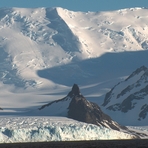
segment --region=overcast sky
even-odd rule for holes
[[[101,11],[114,10],[126,8],[137,7],[148,7],[148,0],[0,0],[0,7],[31,7],[29,8],[36,7],[62,7],[70,10],[77,11]]]

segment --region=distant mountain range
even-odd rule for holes
[[[148,53],[148,18],[147,20],[148,9],[142,8],[134,8],[103,12],[76,12],[61,8],[0,8],[0,96],[1,106],[0,115],[11,115],[23,113],[26,114],[30,111],[30,115],[34,115],[34,110],[40,106],[48,102],[52,102],[49,112],[45,112],[41,115],[54,114],[61,116],[67,113],[67,108],[72,100],[68,97],[63,107],[62,101],[58,101],[59,106],[55,105],[54,101],[64,96],[74,83],[78,84],[82,88],[81,90],[89,102],[94,102],[101,107],[101,109],[115,120],[124,125],[143,125],[147,124],[147,83],[145,79],[147,79]],[[146,66],[138,69],[139,73],[135,71],[136,74],[128,75],[142,65]],[[87,100],[82,99],[84,103]],[[111,87],[117,84],[114,88]],[[95,104],[90,105],[95,107]]]

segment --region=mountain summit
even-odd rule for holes
[[[74,84],[71,91],[68,94],[65,98],[55,101],[49,103],[38,109],[40,110],[44,110],[46,107],[46,112],[48,107],[48,110],[49,108],[48,115],[52,115],[56,116],[60,115],[60,112],[57,114],[53,112],[50,112],[52,108],[56,108],[56,110],[60,109],[61,111],[61,115],[70,118],[83,122],[94,124],[99,126],[103,126],[112,129],[117,130],[124,129],[128,129],[125,127],[120,125],[116,122],[111,119],[108,115],[104,114],[98,105],[94,103],[88,101],[80,92],[80,90],[77,84]],[[61,108],[62,108],[64,109],[61,110]],[[62,107],[66,106],[65,107],[65,108]],[[65,114],[65,115],[63,114],[64,112]]]
[[[74,84],[71,91],[69,92],[68,96],[72,97],[75,96],[80,96],[81,94],[79,88],[77,84]]]

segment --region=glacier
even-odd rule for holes
[[[127,133],[122,132],[110,129],[100,126],[100,127],[95,125],[89,124],[88,124],[63,117],[0,117],[0,143],[8,143],[29,142],[34,142],[61,141],[69,141],[90,140],[99,140],[120,139],[134,139],[134,136]]]

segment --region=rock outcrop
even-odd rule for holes
[[[122,129],[126,129],[126,127],[120,125],[116,122],[112,120],[109,116],[102,112],[101,108],[96,104],[88,101],[80,92],[78,85],[74,84],[72,89],[68,95],[72,98],[72,99],[69,105],[68,110],[68,117],[76,120],[88,123],[94,124],[100,126],[100,125],[113,129],[118,130]]]
[[[83,122],[94,124],[99,126],[103,126],[112,129],[116,130],[125,129],[123,130],[128,129],[124,126],[119,125],[117,122],[116,122],[112,120],[109,116],[102,112],[101,108],[96,104],[88,101],[80,92],[80,90],[77,84],[74,84],[71,91],[69,92],[67,96],[59,100],[54,101],[44,105],[40,108],[39,109],[39,110],[43,110],[44,108],[48,107],[49,111],[49,115],[60,116],[58,115],[64,116]],[[56,114],[52,113],[55,112],[51,109],[56,108],[56,113],[59,108],[59,110],[58,114],[54,113]]]

